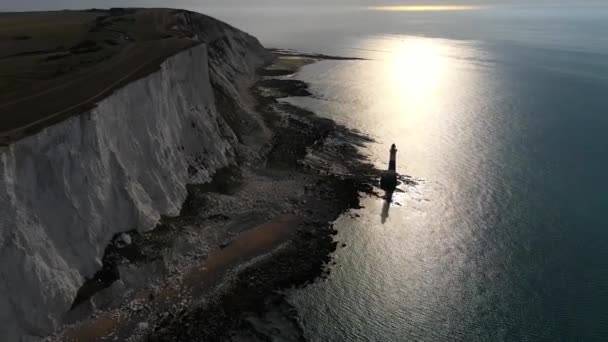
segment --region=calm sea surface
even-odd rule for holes
[[[126,1],[134,5],[183,7],[214,15],[259,37],[266,46],[369,58],[369,61],[326,61],[306,66],[296,77],[311,83],[314,98],[288,100],[371,135],[377,142],[365,151],[372,161],[385,168],[390,143],[398,144],[398,170],[419,180],[418,186],[403,187],[390,205],[376,198],[366,198],[357,218],[346,215],[337,221],[338,239],[348,245],[336,253],[337,264],[328,280],[291,293],[290,300],[299,310],[301,322],[309,341],[608,341],[608,6],[579,1],[550,6],[500,6],[444,11],[392,11],[331,7],[274,7],[254,8],[205,6],[198,2]],[[124,6],[125,2],[90,2],[82,3],[67,2],[61,7]]]
[[[488,8],[468,11],[408,12],[330,9],[325,11],[313,8],[263,13],[264,24],[256,22],[257,13],[226,18],[258,34],[266,45],[367,58],[371,61],[323,62],[305,67],[296,77],[310,83],[315,97],[289,100],[372,135],[377,141],[366,152],[377,165],[386,167],[390,143],[397,143],[399,171],[420,180],[418,186],[403,187],[390,206],[376,198],[366,199],[357,219],[347,215],[338,220],[339,241],[348,245],[336,253],[337,263],[328,280],[291,293],[290,301],[297,307],[309,341],[608,341],[608,7],[557,6]]]

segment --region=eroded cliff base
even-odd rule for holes
[[[14,138],[8,146],[0,146],[0,250],[0,324],[0,339],[10,341],[37,341],[62,325],[70,308],[79,310],[97,292],[107,289],[122,293],[149,281],[149,273],[162,275],[165,269],[172,269],[159,262],[146,264],[147,270],[126,269],[119,254],[114,266],[104,267],[105,275],[85,289],[82,284],[100,270],[106,247],[118,233],[136,229],[143,237],[161,221],[162,216],[177,216],[188,195],[187,185],[209,183],[217,171],[243,160],[257,164],[256,157],[268,142],[269,134],[260,115],[254,112],[252,97],[248,90],[255,78],[255,70],[273,57],[255,38],[224,23],[203,15],[185,11],[144,10],[155,19],[172,18],[159,27],[191,33],[180,38],[193,46],[160,61],[156,70],[114,87],[91,100],[95,107],[42,125],[38,131]],[[7,106],[22,104],[44,105],[37,96],[49,96],[63,107],[72,108],[79,96],[51,96],[53,88],[40,94],[32,91],[32,96],[15,102],[0,100],[0,107],[13,117],[20,117],[20,111],[7,110]],[[136,17],[134,22],[122,20],[104,28],[113,30],[124,24],[128,30],[141,28],[156,29],[155,22],[144,21],[144,17]],[[130,35],[139,39],[116,47],[116,58],[146,42],[143,36]],[[113,306],[116,296],[108,296],[95,302],[90,311]],[[82,69],[79,80],[92,85],[103,84],[102,80]],[[56,62],[77,62],[95,55],[95,51],[64,58]],[[120,18],[95,11],[91,15],[103,16],[103,22]],[[75,83],[60,83],[60,90],[74,89]],[[107,32],[87,32],[87,36],[104,37]],[[120,68],[106,76],[123,76]],[[140,255],[126,253],[127,259],[139,259]],[[168,38],[153,36],[160,45]],[[137,239],[123,237],[121,244]],[[125,61],[143,61],[136,56]],[[216,243],[212,233],[208,243]],[[106,62],[94,65],[112,67]],[[198,244],[208,245],[202,238]],[[80,25],[74,32],[82,32]],[[66,321],[74,321],[70,314]]]
[[[119,234],[106,251],[104,270],[82,288],[69,318],[73,322],[49,340],[94,340],[106,337],[128,340],[177,341],[209,341],[250,339],[263,340],[270,336],[281,336],[289,341],[303,339],[292,309],[283,298],[281,290],[296,286],[302,286],[324,275],[332,253],[337,247],[331,222],[347,210],[359,207],[359,193],[371,193],[377,172],[358,151],[356,146],[368,142],[368,138],[300,108],[281,102],[278,98],[306,94],[306,85],[287,78],[303,63],[283,63],[279,58],[275,64],[261,71],[262,75],[283,75],[278,80],[261,79],[252,90],[258,104],[256,109],[264,118],[273,135],[271,143],[257,160],[246,158],[218,172],[210,184],[189,186],[188,197],[178,217],[164,218],[160,226],[148,233],[130,232],[128,239]]]

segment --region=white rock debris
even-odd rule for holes
[[[238,149],[243,149],[229,123],[216,105],[214,90],[218,87],[237,103],[241,101],[237,77],[250,77],[265,55],[263,48],[254,38],[231,27],[207,17],[193,15],[183,20],[200,31],[201,44],[167,59],[157,72],[124,87],[102,101],[91,111],[68,119],[0,150],[0,341],[34,341],[54,330],[70,307],[80,286],[100,268],[104,250],[115,234],[133,229],[146,231],[154,228],[162,215],[177,215],[187,195],[186,184],[208,182],[218,169],[233,163]],[[130,236],[125,234],[119,239],[127,246],[130,242]],[[210,54],[212,44],[215,52],[222,51],[221,57]]]
[[[132,242],[131,236],[130,235],[126,233],[122,233],[115,239],[115,243],[118,248],[122,248],[127,246],[131,244]]]

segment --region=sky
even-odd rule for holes
[[[0,0],[0,11],[46,10],[53,9],[57,10],[66,8],[119,7],[123,6],[128,7],[134,4],[147,7],[172,7],[172,4],[190,4],[194,6],[241,7],[259,7],[313,6],[381,6],[385,5],[392,6],[462,5],[487,6],[502,5],[541,5],[572,4],[581,5],[605,4],[607,0],[478,0],[305,0],[188,0],[181,0],[177,1],[171,0]]]

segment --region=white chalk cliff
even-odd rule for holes
[[[153,229],[162,215],[177,215],[187,195],[186,184],[208,182],[216,170],[235,162],[236,152],[246,150],[243,131],[262,129],[258,119],[248,108],[245,84],[253,78],[254,70],[268,58],[268,54],[255,38],[211,18],[181,11],[180,24],[196,33],[193,37],[201,43],[166,60],[158,71],[124,87],[102,101],[91,111],[69,119],[0,149],[0,341],[30,341],[46,335],[58,326],[71,305],[80,286],[100,268],[104,249],[116,233],[133,229],[144,231]]]

